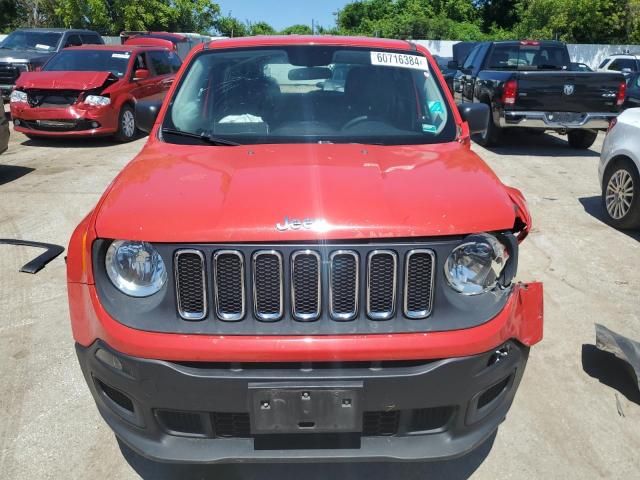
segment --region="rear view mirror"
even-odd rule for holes
[[[135,122],[138,129],[146,133],[150,133],[153,128],[163,101],[163,98],[148,98],[150,99],[139,100],[135,106]]]
[[[150,75],[150,74],[149,70],[145,69],[139,69],[135,71],[134,76],[134,81],[137,81],[147,79]]]
[[[463,121],[467,122],[469,126],[470,134],[484,134],[488,127],[488,122],[491,121],[490,116],[490,110],[488,105],[481,103],[463,103],[458,105],[458,109]]]
[[[328,68],[324,67],[306,67],[304,68],[298,68],[290,70],[288,74],[288,79],[296,81],[325,80],[332,77],[332,70]]]

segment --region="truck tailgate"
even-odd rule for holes
[[[551,112],[617,112],[616,97],[620,84],[624,82],[623,74],[602,72],[536,71],[521,71],[517,73],[518,91],[516,103],[509,109],[514,110],[542,111]]]

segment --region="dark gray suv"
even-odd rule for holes
[[[7,36],[0,44],[0,92],[4,100],[8,99],[15,82],[22,72],[35,70],[43,66],[51,56],[66,47],[87,44],[104,44],[103,38],[96,32],[88,30],[42,29],[18,29]]]

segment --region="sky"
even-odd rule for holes
[[[220,5],[222,15],[230,15],[242,21],[248,20],[253,23],[264,20],[278,30],[294,24],[310,24],[313,18],[317,24],[327,27],[335,26],[335,20],[333,13],[347,4],[350,0],[323,0],[310,2],[306,0],[215,0]]]

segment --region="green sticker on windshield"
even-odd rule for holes
[[[427,124],[422,124],[422,131],[425,133],[435,133],[437,132],[437,128],[435,125]]]

